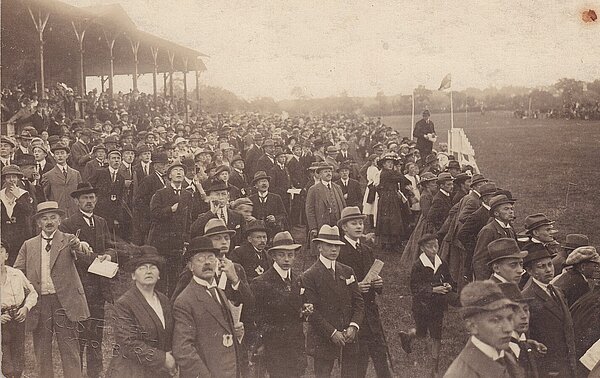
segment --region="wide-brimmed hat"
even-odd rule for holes
[[[587,246],[591,244],[590,243],[588,236],[581,234],[568,234],[565,239],[565,243],[563,246],[564,249],[569,250],[573,250],[579,247]]]
[[[330,226],[326,224],[322,226],[318,233],[317,237],[312,239],[313,243],[315,241],[323,242],[328,244],[339,245],[345,245],[345,243],[340,240],[339,228],[336,226]]]
[[[1,173],[1,177],[3,177],[7,175],[16,175],[20,177],[24,176],[19,166],[15,164],[9,164],[11,165],[4,166],[2,169]]]
[[[89,182],[81,182],[83,183],[78,183],[77,188],[77,189],[71,192],[70,195],[73,198],[77,198],[82,195],[84,194],[97,193],[97,189],[92,186]]]
[[[244,161],[244,159],[240,156],[242,155],[237,154],[236,156],[235,154],[230,162],[230,164],[232,164],[237,161]]]
[[[483,175],[479,174],[474,174],[472,178],[472,185],[476,185],[480,183],[485,183],[489,181],[489,180],[484,177]]]
[[[133,152],[137,154],[138,150],[133,146],[134,145],[130,143],[126,143],[122,145],[121,152],[129,151]]]
[[[522,259],[526,257],[529,251],[524,251],[519,248],[517,243],[515,239],[511,238],[499,238],[489,243],[487,247],[488,252],[490,260],[488,261],[488,265],[490,265],[496,261],[503,259],[512,258],[520,258]]]
[[[59,214],[61,217],[65,215],[65,211],[59,208],[58,202],[54,201],[44,201],[46,202],[42,202],[37,205],[37,210],[36,214],[33,215],[34,219],[44,214],[53,212]]]
[[[333,170],[334,167],[325,162],[321,161],[322,162],[317,162],[314,169],[316,173],[319,173],[320,171],[328,169]]]
[[[532,243],[534,242],[528,244],[523,247],[523,249],[529,252],[523,261],[524,265],[526,265],[532,262],[545,258],[552,258],[556,255],[550,252],[543,244],[539,243]]]
[[[396,165],[401,162],[400,161],[398,154],[394,152],[387,152],[382,155],[379,159],[377,163],[378,167],[382,167],[384,162],[387,161],[391,161]]]
[[[70,153],[70,149],[69,146],[61,142],[58,142],[51,147],[51,152],[55,153],[55,152],[59,150],[63,150],[67,152],[68,153]]]
[[[133,272],[140,266],[146,264],[150,264],[154,265],[158,267],[159,271],[161,271],[165,263],[165,259],[159,255],[157,250],[155,247],[148,245],[138,246],[138,252],[139,254],[131,258],[125,265],[125,269],[129,272]]]
[[[547,218],[546,214],[540,213],[529,215],[525,218],[524,224],[526,233],[530,233],[534,230],[542,226],[555,224],[555,222]]]
[[[212,240],[206,236],[199,236],[192,239],[187,247],[183,257],[186,260],[188,260],[195,255],[202,252],[212,253],[216,255],[220,254],[220,249],[213,246]]]
[[[437,176],[434,174],[430,172],[426,172],[421,175],[419,184],[421,185],[425,184],[429,182],[437,181]]]
[[[454,182],[459,185],[463,183],[472,178],[472,176],[466,173],[460,173],[454,178]]]
[[[441,172],[437,177],[437,183],[440,184],[449,181],[454,181],[454,179],[450,173],[446,172]]]
[[[574,265],[585,262],[591,262],[595,263],[600,264],[600,256],[597,251],[595,247],[591,246],[582,246],[584,247],[579,247],[574,250],[568,255],[564,265]]]
[[[533,297],[524,297],[521,291],[517,285],[513,283],[509,282],[505,282],[503,283],[499,283],[498,285],[506,297],[514,302],[519,303],[527,303],[536,299]]]
[[[490,212],[494,210],[495,208],[504,204],[514,204],[515,202],[516,201],[510,199],[505,195],[496,195],[490,199],[489,204],[490,208]]]
[[[229,166],[225,165],[222,165],[218,166],[215,172],[215,176],[219,175],[222,172],[226,171],[230,173],[231,173],[231,170]]]
[[[10,144],[14,149],[16,146],[16,144],[12,139],[5,136],[3,136],[0,138],[0,142],[3,143],[5,143]]]
[[[254,175],[253,179],[251,184],[253,185],[258,181],[262,179],[267,179],[270,183],[271,179],[271,176],[267,175],[265,171],[257,171]]]
[[[266,232],[267,228],[265,222],[261,220],[252,220],[246,225],[245,234],[249,235],[253,232],[257,231],[261,231]]]
[[[168,155],[164,152],[153,152],[151,156],[151,161],[154,163],[165,163],[165,164],[169,162],[168,157]]]
[[[348,206],[350,207],[346,207],[341,211],[341,215],[340,218],[337,222],[337,227],[341,228],[343,224],[351,220],[356,219],[365,219],[367,216],[361,213],[359,207],[355,206]]]
[[[203,236],[207,237],[216,235],[221,234],[228,234],[232,236],[236,234],[236,230],[229,230],[223,220],[219,218],[211,218],[206,224],[204,228],[204,232]]]
[[[36,163],[34,155],[30,154],[20,154],[16,159],[14,163],[20,167],[29,166],[36,166],[37,163]]]
[[[104,144],[96,144],[98,145],[94,145],[91,150],[91,153],[94,153],[99,150],[104,150],[106,154],[108,151],[108,150]]]
[[[287,231],[283,231],[276,234],[273,238],[272,243],[272,247],[268,249],[268,253],[280,250],[297,250],[303,246],[300,244],[294,243],[291,233]]]
[[[469,283],[463,288],[460,294],[460,300],[462,307],[462,314],[465,319],[480,313],[494,311],[509,307],[510,308],[516,308],[518,304],[507,298],[499,286],[500,285],[488,280],[486,281],[477,281]]]
[[[493,195],[496,193],[497,189],[496,184],[492,182],[486,182],[479,188],[479,192],[482,197],[486,195]],[[471,185],[472,187],[473,185],[473,179]]]

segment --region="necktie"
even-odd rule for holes
[[[117,172],[113,171],[111,173],[111,179],[113,183],[116,181],[116,173]]]
[[[51,250],[51,245],[53,238],[43,238],[47,243],[45,247],[45,251],[48,252]]]
[[[84,215],[83,216],[86,220],[89,226],[89,227],[94,228],[94,225],[93,216],[91,217]]]
[[[178,196],[180,196],[181,190],[179,189],[174,189],[175,194]]]
[[[553,285],[549,284],[550,285],[547,285],[548,290],[550,293],[550,295],[554,301],[558,304],[560,304],[560,302],[555,288]]]
[[[66,166],[63,170],[63,174],[65,179],[67,178],[67,170]]]
[[[37,163],[37,172],[41,174],[42,170],[41,165],[40,163]]]
[[[260,199],[261,204],[264,204],[266,201],[266,196],[261,196],[259,197]]]
[[[219,216],[221,220],[226,223],[226,221],[224,211],[222,207],[220,210],[220,212]]]
[[[289,276],[289,272],[288,275],[284,280],[284,281],[286,285],[286,291],[291,291],[291,280]]]
[[[146,177],[148,174],[148,172],[147,165],[142,165],[144,174]]]
[[[357,252],[360,252],[358,253],[362,252],[361,244],[358,241],[356,244],[356,248],[355,248]]]
[[[334,267],[330,267],[329,270],[331,275],[334,280],[335,280],[335,272],[333,268]]]
[[[327,189],[330,190],[331,190],[331,187],[330,183],[327,183]]]
[[[220,308],[225,319],[226,320],[228,320],[227,311],[223,303],[222,302],[218,292],[216,286],[211,286],[213,287],[208,288],[208,290],[212,297]]]

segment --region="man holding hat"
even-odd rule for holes
[[[264,221],[259,220],[255,220],[248,223],[245,230],[246,242],[234,249],[230,256],[231,260],[241,265],[244,269],[248,278],[251,280],[261,275],[265,272],[270,269],[272,265],[272,261],[267,254],[265,249],[267,245],[267,229]]]
[[[193,275],[189,284],[174,301],[174,314],[173,355],[180,369],[180,377],[185,378],[208,377],[240,377],[242,363],[240,342],[243,336],[243,324],[235,324],[225,292],[218,287],[216,277],[219,267],[219,249],[214,247],[209,238],[201,236],[192,239],[184,255],[189,269]]]
[[[364,318],[364,301],[359,289],[356,275],[352,268],[337,261],[340,249],[345,243],[341,241],[338,227],[325,224],[320,229],[317,235],[312,241],[319,253],[319,259],[303,274],[302,282],[305,289],[304,298],[304,304],[314,306],[314,311],[309,318],[309,325],[307,337],[307,353],[313,356],[314,362],[314,373],[317,378],[330,377],[335,360],[339,359],[341,363],[341,377],[353,377],[357,376],[359,345],[358,333]]]
[[[97,169],[90,179],[90,184],[97,189],[97,198],[96,213],[106,220],[110,233],[124,240],[130,240],[130,235],[121,227],[124,222],[125,217],[129,217],[126,211],[130,211],[125,202],[125,178],[119,172],[122,159],[121,152],[117,150],[109,151],[108,158],[108,167]]]
[[[82,180],[89,181],[96,171],[107,166],[106,158],[109,150],[105,146],[104,144],[99,144],[92,147],[92,154],[94,158],[88,161],[81,172]]]
[[[46,198],[50,201],[54,201],[58,202],[60,208],[64,210],[68,217],[78,211],[76,205],[70,196],[70,193],[77,189],[77,185],[83,181],[79,172],[66,164],[70,153],[70,149],[66,144],[58,143],[51,148],[52,153],[53,152],[56,163],[55,167],[41,177],[40,182],[44,190]]]
[[[79,259],[91,262],[96,256],[90,252],[88,243],[81,242],[76,235],[64,233],[58,229],[65,212],[55,200],[39,203],[34,219],[41,230],[40,234],[24,242],[17,257],[14,267],[23,271],[39,295],[37,305],[31,309],[31,314],[27,317],[28,329],[33,330],[34,350],[38,366],[38,377],[53,377],[52,342],[55,333],[60,351],[64,377],[81,377],[81,370],[78,339],[77,324],[90,316],[84,290],[74,262]],[[106,256],[99,256],[100,260],[104,260]]]
[[[420,152],[421,156],[428,156],[432,151],[434,142],[436,137],[434,123],[430,119],[430,111],[427,109],[425,109],[422,114],[423,118],[416,123],[413,132],[413,136],[416,140],[417,144],[415,145]]]
[[[253,203],[253,215],[256,219],[265,221],[268,231],[269,240],[278,232],[289,229],[286,209],[280,196],[269,191],[271,179],[264,171],[257,171],[252,181],[252,185],[256,188],[256,192],[248,197]]]
[[[523,291],[523,296],[535,298],[530,305],[531,320],[529,336],[547,346],[548,352],[539,359],[540,376],[575,377],[576,367],[573,322],[564,295],[561,290],[550,283],[554,275],[554,267],[552,261],[553,255],[540,243],[532,243],[527,246],[528,254],[524,260],[524,265],[531,278]]]
[[[99,377],[103,370],[102,351],[103,327],[105,316],[104,306],[106,301],[112,304],[111,281],[107,278],[88,272],[90,262],[78,258],[75,263],[83,286],[90,312],[90,318],[84,321],[78,329],[80,333],[79,342],[81,359],[83,360],[83,352],[86,347],[87,369],[87,374],[90,378]],[[75,191],[71,192],[71,197],[77,201],[79,211],[60,223],[59,229],[68,234],[75,234],[79,231],[79,239],[88,243],[93,252],[101,256],[106,254],[107,250],[113,243],[107,222],[103,217],[95,214],[98,189],[87,183],[80,183]]]
[[[476,281],[466,285],[461,292],[460,298],[465,326],[471,337],[459,355],[452,363],[444,375],[445,378],[464,378],[487,377],[506,378],[523,377],[524,373],[511,352],[509,345],[514,327],[514,312],[518,308],[518,304],[507,298],[498,285],[490,281]]]
[[[169,181],[169,185],[157,191],[152,197],[150,204],[151,223],[148,238],[148,244],[153,245],[166,260],[166,271],[158,285],[160,290],[168,296],[171,297],[177,283],[179,274],[183,267],[181,256],[184,246],[190,239],[190,227],[192,223],[191,211],[193,203],[192,195],[182,187],[185,176],[185,168],[180,162],[174,162],[166,170],[165,175]]]
[[[566,271],[556,277],[552,283],[563,291],[569,309],[580,297],[592,290],[593,285],[589,284],[600,277],[600,257],[595,247],[589,246],[583,247],[579,247],[569,254],[565,263]]]
[[[488,262],[493,272],[490,278],[493,282],[500,283],[510,283],[518,285],[524,272],[523,267],[523,258],[527,256],[528,252],[520,249],[515,239],[511,238],[500,238],[493,241],[488,244],[488,252],[490,261]]]
[[[383,279],[379,276],[365,281],[366,276],[374,262],[373,249],[364,241],[364,220],[366,216],[362,214],[357,206],[350,206],[342,209],[341,218],[336,224],[345,232],[342,240],[344,244],[340,249],[337,261],[352,268],[356,275],[358,286],[363,298],[364,304],[365,320],[358,336],[359,341],[358,366],[357,377],[365,377],[370,356],[372,360],[378,378],[391,377],[391,373],[388,364],[388,350],[383,327],[381,323],[379,309],[376,299],[376,295],[381,295],[383,288]]]
[[[273,239],[273,245],[267,252],[274,262],[272,266],[264,273],[251,282],[251,288],[255,297],[255,317],[259,342],[264,348],[264,355],[269,376],[273,378],[298,378],[303,375],[307,364],[305,349],[305,336],[303,330],[303,321],[304,315],[308,314],[303,308],[302,296],[304,292],[299,275],[292,271],[292,267],[301,245],[295,243],[290,233],[286,231],[276,234]]]
[[[500,238],[510,238],[515,239],[516,235],[510,223],[514,220],[514,200],[510,199],[505,195],[496,195],[490,201],[490,208],[489,213],[495,219],[483,227],[477,236],[477,241],[473,256],[473,270],[476,280],[485,280],[489,279],[492,272],[489,263],[490,259],[488,249],[488,245],[493,241]]]

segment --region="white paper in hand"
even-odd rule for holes
[[[94,274],[105,277],[109,278],[113,278],[117,274],[119,266],[117,263],[106,260],[100,261],[97,257],[88,268],[88,272]]]
[[[591,371],[597,365],[600,360],[600,339],[592,345],[580,359],[580,361],[587,369]]]
[[[371,267],[362,282],[369,283],[378,277],[384,265],[383,261],[380,260],[376,258]]]

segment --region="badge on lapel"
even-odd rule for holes
[[[350,278],[346,279],[345,278],[346,285],[349,285],[355,282],[355,278],[354,275],[351,275]]]
[[[305,288],[300,288],[300,295],[303,295],[305,291]]]
[[[114,194],[113,193],[110,197],[111,202],[112,201],[116,201],[117,200],[117,196]]]
[[[224,334],[223,337],[223,346],[227,347],[227,348],[232,346],[233,344],[233,335],[229,334]]]
[[[262,275],[264,272],[264,268],[260,265],[255,268],[255,272],[259,275]]]

